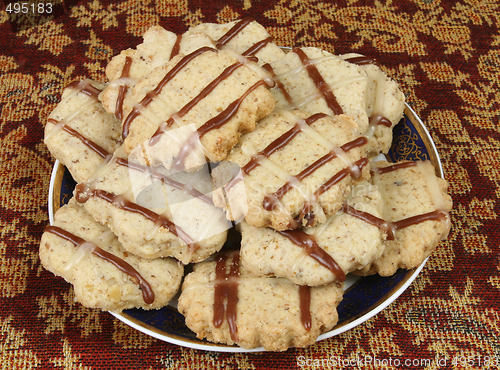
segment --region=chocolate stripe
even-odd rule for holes
[[[103,91],[93,86],[88,80],[83,80],[85,81],[75,81],[67,85],[66,88],[75,89],[85,94],[94,99],[98,100],[98,95]]]
[[[60,122],[52,118],[50,118],[47,120],[55,125],[61,124],[61,128],[66,132],[80,140],[84,144],[96,153],[103,158],[105,158],[111,154],[96,143],[89,139],[84,136],[77,131],[70,127],[65,124],[62,124]]]
[[[215,117],[208,121],[197,130],[200,137],[204,136],[207,133],[212,130],[217,129],[221,127],[229,121],[236,113],[242,103],[247,96],[256,89],[260,86],[265,85],[265,81],[259,80],[253,85],[238,99],[232,102],[225,110]]]
[[[117,99],[115,109],[115,116],[120,120],[122,120],[123,116],[123,102],[126,94],[128,90],[128,85],[120,85]],[[128,78],[130,73],[130,68],[132,64],[132,58],[129,56],[127,56],[124,64],[120,78]]]
[[[338,281],[345,281],[346,276],[342,269],[332,257],[318,245],[314,237],[301,230],[289,230],[287,231],[275,231],[279,234],[285,237],[298,246],[304,249],[308,255],[330,271],[335,275]]]
[[[239,109],[241,104],[250,93],[260,86],[265,84],[264,80],[259,80],[253,85],[238,99],[232,102],[226,109],[216,116],[212,118],[200,127],[197,130],[186,142],[181,148],[177,157],[174,161],[174,167],[178,169],[184,169],[185,160],[196,144],[196,141],[201,138],[210,131],[221,128],[224,125],[231,119],[232,119]]]
[[[392,126],[392,122],[387,118],[383,116],[380,114],[372,114],[369,119],[369,125],[372,126],[376,126],[381,125],[389,128]]]
[[[239,275],[239,252],[233,255],[229,273],[226,272],[226,261],[229,255],[225,254],[220,254],[217,259],[216,270],[216,282],[214,286],[214,309],[213,322],[215,327],[218,328],[222,325],[225,316],[227,320],[232,340],[236,342],[238,341],[237,332],[237,326],[236,322],[237,316],[238,290],[238,283],[236,279]],[[225,301],[227,305],[223,305]]]
[[[90,189],[84,184],[78,184],[76,187],[75,198],[79,203],[83,203],[87,201],[91,195],[104,200],[120,209],[141,215],[145,218],[167,229],[190,247],[190,249],[195,250],[199,248],[199,247],[190,236],[186,233],[177,225],[164,216],[156,213],[150,210],[124,198],[120,196],[101,189]]]
[[[300,307],[301,321],[304,327],[308,331],[310,331],[312,324],[312,320],[310,308],[311,298],[311,288],[308,286],[299,286],[299,293]]]
[[[398,230],[406,228],[429,220],[440,221],[444,220],[448,217],[448,213],[444,211],[440,210],[436,210],[434,211],[414,216],[408,218],[393,222],[395,229]]]
[[[153,101],[156,96],[160,94],[164,86],[172,79],[188,64],[194,59],[198,56],[204,53],[209,51],[216,52],[216,50],[210,47],[202,47],[185,56],[168,72],[154,89],[148,93],[146,95],[141,101],[140,103],[136,105],[128,115],[123,123],[122,134],[123,140],[128,136],[131,124],[134,119],[140,115],[140,111],[141,107],[146,107]]]
[[[271,143],[264,149],[256,155],[251,158],[251,159],[246,165],[242,167],[242,171],[247,175],[255,168],[259,165],[259,157],[264,157],[269,158],[272,154],[286,146],[286,145],[302,131],[301,127],[298,122],[295,126],[276,139]],[[310,126],[312,124],[319,119],[326,117],[327,115],[322,113],[318,113],[311,116],[304,120],[306,124]]]
[[[154,302],[155,296],[154,292],[149,284],[135,268],[122,259],[106,251],[94,244],[95,245],[91,253],[112,264],[124,273],[130,276],[140,287],[145,304],[151,304]],[[87,242],[87,241],[57,226],[47,226],[44,232],[49,232],[58,236],[70,242],[77,247]]]
[[[369,64],[378,65],[378,62],[373,58],[365,56],[354,56],[356,57],[352,57],[345,59],[344,60],[350,63],[352,63],[358,65],[367,65]]]
[[[387,166],[388,167],[379,167],[373,166],[371,171],[372,175],[377,174],[383,174],[398,170],[400,169],[412,167],[416,166],[418,164],[414,161],[411,161],[407,162],[402,162]]]
[[[317,89],[321,94],[325,100],[328,106],[332,111],[336,115],[342,114],[343,110],[339,104],[336,98],[327,82],[325,81],[315,65],[311,63],[310,59],[307,56],[300,48],[294,48],[293,52],[298,55],[309,76],[316,86]]]
[[[239,68],[244,65],[241,61],[233,64],[228,67],[216,78],[212,81],[195,97],[191,100],[182,108],[177,112],[176,116],[182,117],[188,113],[191,109],[207,96],[223,81]],[[170,117],[165,123],[160,126],[150,139],[149,144],[154,145],[159,141],[160,135],[165,131],[165,124],[168,128],[173,125],[175,121],[173,117]]]
[[[337,155],[333,150],[328,153],[320,158],[310,165],[297,175],[295,177],[298,181],[302,181],[321,167],[333,159],[337,157]],[[264,199],[263,204],[264,209],[270,211],[277,202],[280,199],[289,191],[293,188],[293,183],[290,181],[288,181],[280,188],[271,195],[267,195]],[[347,152],[357,147],[364,145],[368,142],[366,137],[361,136],[352,141],[347,143],[340,147],[341,151]]]
[[[257,53],[275,39],[271,36],[256,43],[250,47],[245,51],[241,54],[244,56],[251,56],[256,54]]]
[[[172,48],[171,54],[170,55],[169,60],[173,59],[175,56],[179,54],[180,48],[180,44],[182,40],[182,34],[178,34],[175,42]]]
[[[355,217],[374,226],[375,226],[385,233],[387,234],[388,240],[394,240],[395,236],[394,233],[395,229],[392,224],[383,219],[377,217],[367,212],[361,211],[354,208],[347,204],[342,205],[342,211],[345,213]]]
[[[406,218],[398,221],[392,222],[386,221],[366,212],[357,210],[346,204],[344,204],[342,210],[346,213],[362,220],[372,225],[377,227],[386,234],[388,240],[395,240],[395,231],[399,230],[430,220],[437,221],[441,221],[448,217],[448,213],[442,210],[438,210]]]
[[[274,81],[276,85],[283,95],[288,103],[293,107],[295,105],[292,98],[284,85],[279,79],[276,75],[275,71],[274,70],[270,64],[265,64],[261,67],[271,74],[271,76]]]
[[[233,27],[229,30],[220,38],[216,41],[216,45],[217,49],[221,48],[225,45],[239,33],[249,24],[253,21],[249,18],[245,18],[236,23]]]
[[[314,195],[314,199],[316,199],[331,188],[334,185],[341,181],[349,175],[354,176],[350,167],[346,167],[333,176],[323,184],[315,191]],[[368,158],[363,158],[353,163],[353,164],[361,170],[368,162]]]
[[[153,170],[152,168],[137,163],[131,162],[126,159],[122,158],[116,158],[115,162],[120,165],[125,166],[131,169],[142,172],[149,172],[152,178],[157,179],[170,186],[174,188],[182,191],[196,198],[197,198],[210,205],[214,205],[212,199],[204,194],[193,188],[186,188],[185,185],[174,180],[165,175]]]

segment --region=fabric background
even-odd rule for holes
[[[303,0],[232,0],[227,2],[174,0],[162,2],[132,0],[122,1],[53,1],[57,14],[46,19],[12,18],[3,9],[0,13],[0,231],[0,362],[4,368],[92,369],[97,368],[255,369],[338,368],[332,355],[344,362],[345,367],[386,368],[437,368],[445,363],[447,368],[481,368],[491,362],[500,362],[500,274],[498,221],[500,189],[500,29],[500,5],[497,1],[383,0],[347,0],[334,2]],[[239,354],[209,353],[168,344],[145,335],[125,325],[108,314],[85,308],[74,302],[70,285],[41,268],[38,257],[39,239],[47,222],[47,193],[53,160],[42,142],[45,119],[60,98],[63,87],[73,80],[87,77],[104,81],[104,68],[110,58],[121,50],[138,44],[142,33],[151,25],[158,24],[178,33],[199,22],[226,22],[249,15],[265,26],[281,46],[317,46],[335,53],[355,51],[375,57],[402,86],[408,101],[427,125],[440,153],[454,203],[451,234],[431,257],[419,277],[399,299],[378,315],[354,329],[305,349],[291,349],[283,353]],[[380,362],[371,364],[354,362],[366,356]]]

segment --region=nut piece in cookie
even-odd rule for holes
[[[240,266],[238,252],[226,252],[215,256],[214,260],[207,261],[194,265],[194,271],[185,277],[178,303],[179,311],[186,317],[186,325],[197,334],[198,338],[204,338],[213,342],[238,345],[244,348],[255,348],[261,346],[270,351],[283,351],[290,347],[304,347],[313,343],[320,334],[329,330],[337,323],[338,318],[336,309],[342,297],[343,292],[341,284],[332,283],[318,287],[299,286],[286,279],[271,277],[256,277]]]
[[[95,221],[85,209],[72,200],[56,212],[54,225],[46,227],[40,243],[40,259],[45,268],[74,285],[76,300],[88,307],[119,312],[129,308],[158,309],[168,304],[179,288],[183,275],[183,266],[177,261],[171,258],[148,260],[127,253],[110,230]]]
[[[449,212],[452,206],[452,198],[447,194],[448,182],[436,176],[434,168],[430,161],[410,161],[393,164],[384,162],[375,162],[371,182],[378,187],[384,200],[383,215],[388,225],[384,253],[367,268],[362,270],[360,274],[368,274],[377,273],[383,276],[389,276],[395,273],[398,268],[412,269],[418,266],[433,252],[439,242],[448,235],[450,228],[450,219]]]
[[[88,181],[77,185],[75,193],[76,200],[84,205],[88,212],[99,222],[108,226],[116,235],[127,251],[145,258],[174,257],[184,263],[197,262],[220,250],[226,239],[227,231],[231,225],[225,218],[223,212],[214,206],[211,200],[211,182],[207,168],[195,173],[167,171],[163,168],[150,167],[125,156],[120,157],[117,152],[115,156]]]
[[[388,152],[392,142],[392,131],[394,127],[400,120],[403,116],[404,109],[405,97],[399,86],[395,81],[388,77],[374,59],[366,57],[360,54],[352,53],[339,56],[344,60],[360,66],[366,73],[368,77],[368,84],[366,94],[366,99],[367,103],[366,108],[370,124],[366,134],[369,138],[368,153],[375,155]]]
[[[136,84],[124,102],[123,136],[126,150],[130,154],[136,147],[144,147],[152,164],[161,164],[167,168],[187,169],[205,164],[205,156],[211,161],[221,161],[236,143],[242,133],[252,131],[255,127],[257,121],[266,116],[274,109],[275,102],[266,85],[267,74],[252,60],[241,56],[230,50],[221,50],[205,47],[186,55],[179,55],[163,66],[155,69]],[[202,150],[202,158],[196,153]]]
[[[234,178],[227,181],[228,164],[214,168],[213,175],[216,185],[223,188],[215,193],[214,200],[216,205],[225,209],[228,216],[234,220],[244,219],[251,225],[257,227],[271,227],[277,230],[295,229],[302,225],[309,226],[326,221],[327,216],[334,214],[341,208],[344,198],[348,194],[354,179],[365,179],[369,174],[367,165],[368,161],[364,156],[367,139],[358,135],[356,122],[344,115],[331,117],[321,113],[312,115],[301,111],[289,111],[279,110],[260,122],[255,131],[242,136],[240,142],[227,157],[226,162],[231,162],[242,169],[239,173],[234,170],[234,166],[229,166]]]
[[[97,98],[104,86],[100,83],[88,80],[74,82],[67,86],[62,95],[61,101],[49,115],[45,129],[44,141],[52,155],[67,167],[73,177],[77,181],[85,181],[115,150],[121,144],[121,122],[112,115],[106,112]]]
[[[299,285],[317,286],[336,281],[343,281],[348,273],[368,266],[381,255],[383,248],[382,240],[385,234],[377,227],[356,216],[370,214],[374,218],[381,219],[382,199],[376,187],[365,181],[354,187],[343,206],[343,210],[328,218],[326,223],[313,227],[290,231],[275,231],[269,228],[255,228],[243,222],[238,225],[242,234],[241,249],[241,264],[248,270],[258,276],[272,275],[287,278]]]

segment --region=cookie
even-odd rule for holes
[[[272,91],[277,101],[277,108],[289,109],[293,108],[303,110],[312,113],[325,113],[331,115],[347,114],[357,121],[360,135],[365,133],[369,126],[369,120],[366,109],[366,93],[369,79],[366,73],[360,66],[345,61],[339,57],[317,48],[311,47],[293,48],[284,58],[265,66],[274,77],[276,84]]]
[[[151,73],[134,85],[130,95],[124,102],[125,118],[123,122],[123,132],[125,147],[128,153],[140,146],[144,146],[151,162],[160,164],[168,168],[175,167],[181,169],[194,167],[204,164],[205,159],[193,154],[198,147],[210,161],[221,161],[236,143],[242,133],[253,130],[257,121],[269,114],[274,109],[274,100],[266,85],[266,74],[256,63],[233,52],[205,47],[184,56],[179,55],[163,66],[155,69]]]
[[[228,48],[234,50],[235,52],[244,56],[257,56],[260,65],[274,62],[284,57],[286,53],[273,42],[273,38],[262,25],[257,22],[247,18],[223,24],[209,23],[203,23],[190,28],[189,32],[206,34],[212,39],[217,48],[222,49]]]
[[[95,221],[85,209],[72,200],[68,204],[60,208],[55,215],[54,224],[46,228],[40,243],[40,259],[46,269],[63,278],[74,286],[76,300],[88,307],[118,312],[130,308],[157,309],[167,305],[179,289],[183,275],[183,266],[172,258],[148,260],[127,253],[110,230]]]
[[[125,250],[143,258],[174,257],[185,264],[203,260],[220,249],[224,243],[230,223],[226,220],[222,212],[212,204],[209,193],[211,184],[208,171],[198,173],[168,172],[161,168],[153,168],[130,160],[126,157],[119,157],[121,151],[117,151],[116,156],[105,165],[87,182],[78,184],[75,191],[75,197],[98,222],[105,224],[117,235]]]
[[[260,122],[256,130],[243,136],[238,144],[227,157],[225,162],[214,169],[213,174],[217,190],[214,194],[214,203],[225,210],[229,218],[236,220],[245,219],[248,224],[257,227],[271,227],[277,230],[295,229],[302,225],[312,226],[317,222],[325,222],[327,216],[334,214],[339,210],[355,178],[363,179],[368,176],[368,161],[364,156],[364,147],[367,142],[366,138],[358,136],[356,122],[344,115],[333,117],[323,114],[310,114],[300,111],[286,111],[280,110]],[[227,182],[228,172],[234,177]],[[241,168],[239,172],[235,172],[235,167]]]
[[[112,58],[106,67],[106,76],[110,82],[100,95],[99,97],[107,111],[114,114],[118,119],[123,120],[123,101],[130,92],[131,87],[155,68],[163,65],[176,56],[180,54],[187,54],[204,46],[214,47],[212,40],[206,35],[199,33],[193,33],[178,35],[172,32],[166,30],[162,27],[157,25],[148,29],[143,36],[143,42],[134,49],[128,49],[124,50],[119,54]]]
[[[329,283],[333,281],[344,281],[347,274],[368,266],[382,254],[384,234],[380,229],[350,214],[359,211],[367,212],[381,218],[382,199],[378,189],[366,181],[354,186],[341,211],[329,217],[325,223],[314,227],[290,231],[278,231],[268,228],[255,228],[242,221],[238,226],[242,236],[241,247],[241,264],[248,270],[258,276],[272,275],[286,278],[300,285],[317,286]]]
[[[336,309],[342,297],[342,286],[334,283],[316,287],[299,286],[286,279],[271,277],[256,277],[240,266],[238,252],[226,252],[209,261],[196,264],[193,271],[185,277],[178,303],[179,311],[186,317],[186,325],[197,334],[198,339],[204,338],[212,342],[238,345],[244,348],[255,348],[261,346],[270,351],[283,351],[290,347],[304,347],[313,343],[320,334],[331,329],[337,322],[338,318]]]
[[[392,142],[392,131],[394,126],[402,119],[405,105],[405,97],[398,84],[386,75],[386,74],[374,59],[355,53],[340,55],[341,59],[360,66],[366,73],[368,77],[368,84],[366,94],[366,109],[370,124],[368,129],[365,134],[369,139],[368,147],[367,151],[374,156],[380,153],[388,153]]]
[[[398,268],[409,269],[419,266],[434,250],[439,242],[448,235],[450,228],[450,219],[449,212],[452,206],[452,198],[447,194],[448,182],[436,176],[434,168],[430,161],[406,161],[395,164],[384,162],[377,162],[374,166],[371,182],[377,186],[384,199],[383,220],[373,220],[374,224],[378,224],[387,234],[383,254],[370,265],[359,273],[364,274],[370,274],[377,273],[383,276],[389,276],[395,273]]]
[[[106,112],[97,98],[104,85],[100,83],[88,80],[74,82],[67,86],[62,95],[61,101],[49,115],[45,129],[44,141],[52,155],[67,167],[73,177],[77,181],[85,181],[114,151],[121,144],[121,123],[112,115]]]

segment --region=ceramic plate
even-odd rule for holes
[[[339,320],[337,326],[330,331],[318,337],[318,341],[331,337],[348,330],[364,322],[382,310],[402,294],[417,276],[425,264],[425,260],[417,269],[409,270],[399,270],[395,275],[388,277],[373,276],[360,278],[348,275],[344,297],[338,308]],[[112,313],[115,317],[132,327],[151,336],[170,343],[197,349],[222,352],[252,352],[263,351],[263,348],[246,350],[236,346],[220,345],[197,339],[195,334],[184,325],[184,317],[177,311],[175,302],[170,305],[159,310],[148,311],[140,309],[126,310],[120,314]],[[394,129],[392,148],[386,157],[391,162],[406,160],[431,160],[438,176],[443,177],[442,166],[436,148],[428,131],[412,109],[407,104],[404,117]],[[54,212],[71,198],[75,183],[63,165],[56,161],[51,178],[49,194],[49,217],[52,225]]]

